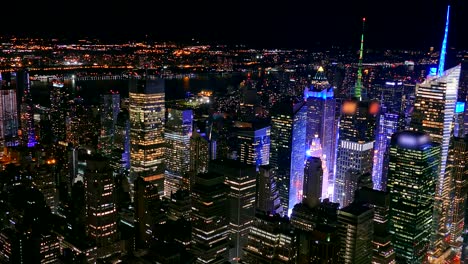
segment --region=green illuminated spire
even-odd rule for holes
[[[361,94],[362,88],[362,67],[363,55],[364,35],[365,18],[363,18],[363,29],[361,37],[361,42],[360,46],[359,59],[357,77],[357,79],[355,84],[354,95],[360,102],[362,99],[362,92]]]

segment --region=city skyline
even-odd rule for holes
[[[335,46],[358,48],[361,29],[361,18],[367,17],[365,49],[391,48],[412,48],[427,49],[432,46],[438,51],[442,35],[446,9],[448,4],[452,5],[451,33],[449,40],[449,48],[464,49],[468,48],[468,40],[462,26],[468,24],[468,3],[462,0],[426,1],[419,0],[408,2],[398,0],[384,5],[370,0],[346,1],[311,1],[304,3],[288,3],[274,4],[264,1],[256,2],[238,1],[221,5],[209,1],[202,3],[168,3],[148,4],[137,1],[112,4],[108,1],[93,2],[86,0],[69,7],[64,7],[60,1],[50,0],[46,2],[35,3],[22,7],[21,11],[29,22],[24,25],[18,22],[14,12],[5,12],[4,16],[7,21],[12,21],[9,26],[0,29],[0,34],[41,37],[45,36],[75,38],[94,37],[111,41],[126,41],[136,39],[145,39],[157,41],[211,42],[223,44],[242,44],[255,47],[278,48],[327,48]],[[4,10],[10,8],[11,3],[5,3]],[[137,12],[128,11],[133,7]]]

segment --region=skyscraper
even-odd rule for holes
[[[100,114],[100,123],[101,125],[100,130],[98,147],[100,152],[105,156],[110,157],[113,149],[115,130],[115,126],[118,120],[118,115],[120,111],[120,94],[116,91],[110,90],[108,93],[101,95]]]
[[[453,197],[451,201],[451,207],[450,211],[451,215],[450,239],[450,243],[455,249],[459,249],[463,240],[462,236],[464,228],[465,212],[465,203],[467,199],[468,183],[468,134],[463,137],[453,137],[451,145],[449,158],[448,162],[452,170],[452,175],[454,187]]]
[[[238,154],[240,162],[247,164],[252,164],[258,166],[265,165],[269,165],[270,147],[270,126],[263,125],[255,123],[244,123],[246,122],[238,124],[236,131],[238,143]]]
[[[396,255],[397,262],[408,263],[422,263],[426,260],[430,242],[433,220],[432,216],[433,212],[436,187],[436,182],[440,159],[440,145],[436,143],[431,142],[429,136],[423,132],[404,131],[395,133],[392,137],[390,149],[390,158],[387,189],[390,193],[390,231],[392,235],[392,240]]]
[[[270,164],[276,169],[277,176],[276,183],[278,184],[281,203],[283,207],[283,213],[289,215],[292,211],[294,205],[301,202],[303,189],[303,179],[306,141],[307,109],[304,102],[292,100],[288,98],[276,105],[272,111]]]
[[[295,263],[296,257],[296,237],[289,221],[288,217],[284,216],[283,217],[278,214],[274,215],[258,213],[248,236],[248,242],[244,249],[244,255],[241,259],[242,263],[276,263],[280,264]]]
[[[27,69],[23,69],[16,72],[17,85],[16,90],[17,90],[17,94],[18,116],[20,120],[19,125],[21,131],[20,138],[20,144],[29,147],[33,147],[37,142],[35,137],[34,118],[33,119],[34,113],[31,90],[31,85],[29,77],[29,73]]]
[[[120,252],[120,247],[118,243],[119,236],[117,232],[117,213],[114,192],[115,187],[112,172],[107,159],[100,156],[89,156],[86,160],[86,169],[84,177],[85,183],[86,210],[87,224],[87,235],[95,241],[98,248],[98,258],[105,258]]]
[[[179,189],[189,189],[190,181],[188,175],[190,168],[190,139],[192,135],[193,111],[191,110],[180,110],[172,108],[167,108],[167,119],[164,137],[166,142],[165,155],[165,165],[166,163],[165,175],[164,190],[165,196],[170,197],[171,193],[175,193]]]
[[[316,157],[307,157],[304,170],[303,198],[303,202],[312,208],[319,204],[321,200],[322,196],[322,181],[323,177],[322,162],[320,158]]]
[[[338,210],[338,230],[341,245],[340,249],[341,263],[350,264],[358,264],[371,263],[372,259],[373,249],[372,240],[374,231],[373,226],[374,209],[362,204],[352,203],[347,206]]]
[[[336,166],[336,171],[334,187],[334,202],[340,203],[341,207],[347,206],[352,200],[354,195],[354,190],[349,190],[350,185],[346,185],[346,181],[353,175],[359,176],[368,173],[372,173],[374,151],[375,133],[376,117],[379,111],[379,103],[375,101],[358,101],[355,99],[349,99],[343,102],[341,109],[341,115],[339,123],[339,135],[337,147]],[[353,197],[346,197],[346,194],[350,195]]]
[[[324,179],[328,181],[333,181],[335,155],[336,133],[335,113],[336,103],[333,89],[324,76],[320,79],[317,75],[312,82],[314,84],[309,88],[307,86],[304,92],[304,96],[307,102],[307,134],[306,143],[309,147],[317,136],[320,140],[320,143],[322,150],[321,158],[325,164]],[[320,67],[316,75],[323,74],[323,68]],[[324,185],[329,186],[328,182]]]
[[[115,124],[115,132],[113,136],[113,144],[112,159],[111,157],[114,173],[120,173],[128,177],[130,168],[130,130],[129,113],[127,109],[122,109],[117,116],[117,120]]]
[[[164,189],[164,134],[165,112],[165,87],[163,79],[155,79],[149,76],[145,76],[140,79],[131,79],[129,83],[129,103],[130,137],[131,146],[130,159],[130,178],[131,188],[133,191],[133,182],[137,176],[142,176],[144,180],[156,185],[161,195],[163,195]]]
[[[11,86],[11,82],[6,80],[2,80],[0,74],[0,140],[0,148],[2,152],[4,147],[12,146],[16,146],[18,143],[18,124],[16,90]]]
[[[460,75],[460,64],[436,76],[428,76],[427,79],[416,87],[416,100],[411,122],[411,127],[413,130],[420,131],[427,133],[433,141],[439,143],[441,147],[440,165],[436,183],[436,195],[434,215],[434,231],[432,245],[432,255],[436,257],[441,256],[448,246],[444,241],[448,235],[451,224],[448,217],[451,200],[450,195],[452,180],[451,170],[447,170],[447,161],[449,153],[449,146],[453,131],[453,120],[457,95],[458,84]]]
[[[192,249],[197,258],[196,263],[215,263],[219,264],[224,263],[228,260],[228,239],[229,231],[228,226],[229,224],[227,215],[228,211],[228,196],[229,187],[224,184],[224,176],[210,172],[205,174],[198,174],[195,179],[195,183],[192,189],[192,213],[191,217],[192,221]]]
[[[399,130],[400,119],[401,115],[397,113],[383,112],[379,116],[378,128],[377,130],[375,147],[374,148],[374,162],[372,174],[372,180],[374,185],[374,189],[385,191],[386,190],[388,169],[390,140],[392,135]]]
[[[256,180],[256,166],[253,164],[247,165],[235,160],[215,160],[210,163],[209,171],[223,175],[225,178],[225,184],[229,186],[228,199],[228,204],[229,212],[228,216],[231,247],[229,259],[239,259],[242,254],[242,249],[245,245],[247,241],[247,237],[255,215]]]
[[[365,187],[364,187],[357,190],[355,194],[355,202],[364,204],[370,207],[374,208],[374,219],[373,223],[374,229],[373,237],[372,241],[373,245],[373,252],[372,263],[385,264],[395,264],[395,254],[392,242],[391,241],[391,236],[389,228],[389,223],[390,217],[389,213],[390,209],[390,193]]]
[[[50,118],[51,122],[52,138],[54,142],[65,141],[67,136],[66,129],[67,131],[66,120],[66,110],[68,98],[69,96],[63,85],[55,82],[49,84],[50,90]]]
[[[210,155],[211,151],[210,150],[213,146],[213,142],[209,139],[205,133],[193,132],[190,141],[190,171],[195,174],[208,172],[208,165],[210,160],[212,156]]]
[[[275,170],[269,164],[264,166],[260,166],[257,173],[255,207],[256,211],[264,212],[266,214],[278,214],[282,215],[282,207],[280,203],[280,200],[278,188],[276,182]]]

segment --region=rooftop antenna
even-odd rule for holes
[[[355,85],[354,94],[358,99],[360,102],[362,99],[362,92],[361,94],[362,88],[362,68],[363,56],[364,36],[364,31],[366,18],[364,16],[362,20],[363,24],[363,28],[361,36],[360,50],[359,55],[359,61],[358,66],[357,79]]]
[[[446,23],[445,28],[444,37],[440,54],[439,64],[438,69],[438,76],[442,76],[444,71],[446,54],[447,42],[448,35],[449,17],[450,10],[450,6],[449,4],[447,8]]]

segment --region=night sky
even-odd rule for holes
[[[447,2],[451,3],[452,9],[449,45],[458,49],[468,49],[468,0],[350,0],[298,1],[292,0],[275,2],[259,0],[191,1],[187,3],[176,1],[163,1],[123,0],[119,1],[97,0],[79,0],[75,1],[43,0],[18,6],[17,0],[2,4],[1,19],[10,23],[2,23],[0,33],[27,35],[50,34],[57,36],[73,37],[92,36],[110,40],[141,39],[146,35],[155,40],[164,40],[187,41],[193,38],[203,41],[216,41],[227,44],[246,44],[253,47],[290,48],[302,48],[325,47],[336,45],[343,47],[358,47],[362,27],[361,20],[364,15],[367,19],[366,34],[366,47],[371,48],[409,48],[426,49],[431,46],[439,49],[443,31]]]

